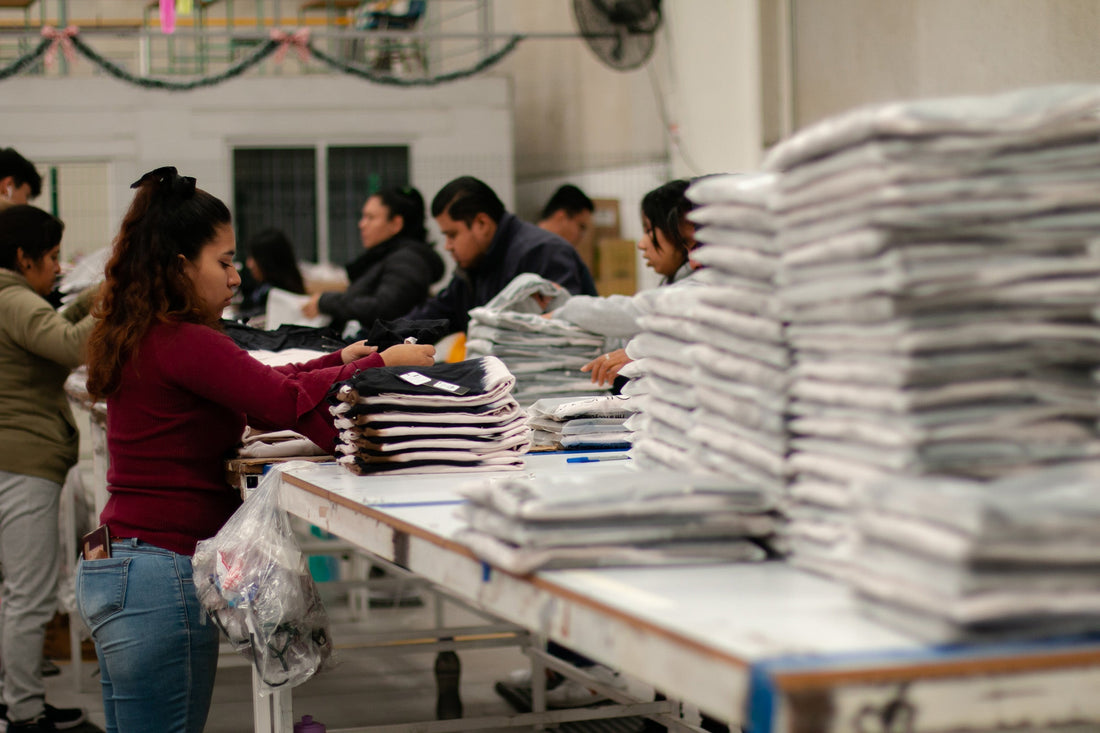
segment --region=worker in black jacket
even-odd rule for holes
[[[443,187],[432,200],[431,211],[445,238],[445,247],[452,255],[457,269],[450,283],[435,296],[406,314],[407,319],[449,319],[453,332],[465,331],[469,320],[468,310],[486,304],[520,273],[531,272],[558,283],[573,294],[595,295],[590,274],[574,248],[562,238],[524,221],[505,211],[503,204],[491,188],[476,178],[466,176],[455,179]]]
[[[364,204],[359,224],[360,237],[366,252],[346,266],[350,284],[345,292],[331,292],[313,296],[303,307],[303,314],[310,318],[322,313],[332,316],[332,326],[341,331],[348,321],[357,320],[363,329],[369,329],[376,319],[394,319],[427,299],[430,286],[443,275],[445,268],[442,258],[426,240],[424,199],[416,188],[406,187],[384,189],[371,195]]]

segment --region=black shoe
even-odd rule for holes
[[[8,733],[54,733],[58,730],[55,726],[49,719],[45,713],[33,719],[22,721],[9,721],[7,728]]]
[[[43,658],[41,668],[41,673],[43,677],[57,676],[61,674],[61,669],[50,659]]]
[[[78,727],[86,721],[86,712],[81,708],[57,708],[49,704],[45,704],[45,711],[44,715],[52,724],[58,730],[66,730]]]

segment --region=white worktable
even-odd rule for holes
[[[489,568],[451,538],[461,524],[454,511],[461,500],[453,489],[478,474],[401,477],[357,477],[330,463],[285,472],[281,500],[287,510],[425,578],[498,618],[513,622],[639,679],[718,718],[760,733],[772,730],[881,730],[885,706],[915,711],[915,730],[946,730],[953,726],[990,729],[1029,721],[1037,724],[1067,720],[1100,721],[1100,639],[934,649],[863,618],[845,587],[778,562],[649,568],[549,571],[522,578]],[[567,464],[564,454],[529,455],[525,471],[536,474],[583,471],[597,483],[601,474],[632,470],[627,462]]]

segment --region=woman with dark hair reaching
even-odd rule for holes
[[[133,185],[137,192],[114,243],[96,323],[88,345],[88,390],[93,398],[106,398],[108,409],[109,499],[100,517],[110,534],[110,558],[80,560],[76,588],[78,610],[92,632],[99,660],[107,730],[200,732],[204,727],[211,699],[218,652],[218,627],[202,615],[193,583],[191,561],[196,542],[213,536],[242,501],[224,479],[224,461],[234,453],[246,422],[270,429],[291,428],[329,449],[337,435],[323,401],[331,385],[363,369],[385,365],[431,365],[435,349],[429,346],[398,345],[380,354],[361,341],[307,363],[271,368],[253,359],[218,328],[219,318],[240,280],[233,262],[236,252],[229,211],[225,204],[167,166],[150,172]]]
[[[392,319],[403,315],[427,299],[431,285],[443,275],[445,268],[442,259],[427,240],[424,199],[416,188],[406,187],[384,189],[369,196],[364,204],[358,226],[362,244],[366,251],[346,267],[350,283],[346,292],[317,294],[303,306],[303,314],[310,318],[324,313],[333,317],[333,327],[340,331],[348,321],[355,320],[366,330],[378,319]]]
[[[647,266],[663,277],[660,286],[678,285],[688,281],[695,269],[689,258],[696,245],[694,234],[695,227],[686,217],[694,206],[685,195],[691,181],[678,178],[652,190],[643,197],[641,205],[643,236],[638,244]],[[574,296],[550,315],[622,343],[640,331],[636,320],[650,310],[656,290],[646,290],[631,296],[614,295],[606,297]],[[610,351],[583,367],[582,371],[591,372],[593,382],[600,384],[613,381],[622,367],[630,361],[623,348]]]
[[[305,286],[291,241],[281,229],[265,229],[250,237],[246,243],[247,258],[245,262],[251,284],[248,292],[244,292],[237,316],[242,320],[264,314],[269,293],[272,287],[298,294],[306,294]]]

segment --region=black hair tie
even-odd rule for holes
[[[196,178],[187,176],[179,176],[177,170],[174,166],[165,166],[146,173],[137,181],[131,184],[131,188],[138,188],[148,183],[155,183],[160,191],[178,196],[183,199],[189,198],[194,195],[196,188]]]

